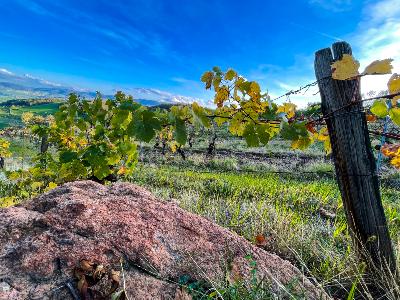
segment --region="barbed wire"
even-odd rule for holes
[[[396,134],[392,132],[385,132],[383,131],[381,132],[373,130],[369,130],[369,133],[379,136],[381,136],[392,139],[399,140],[400,140],[400,135],[398,134]]]
[[[335,114],[338,112],[344,109],[352,107],[354,105],[365,102],[374,100],[385,99],[389,100],[394,98],[398,96],[400,96],[400,92],[396,93],[395,93],[383,96],[378,96],[369,98],[361,99],[357,101],[353,101],[336,109],[324,116],[324,115],[317,119],[310,122],[316,122],[324,120],[326,120],[333,117],[339,116],[342,114]],[[357,113],[365,111],[365,109],[362,110],[346,112],[345,114],[348,113]],[[370,109],[367,107],[366,107],[366,108]]]
[[[295,90],[291,90],[271,100],[274,101],[278,100],[284,97],[288,97],[288,96],[300,93],[302,90],[307,89],[305,92],[306,93],[310,87],[314,86],[318,84],[318,81],[317,81],[310,83],[304,86],[300,86],[299,88]]]
[[[303,94],[303,95],[312,87],[316,85],[324,80],[328,79],[332,79],[332,76],[326,76],[312,82],[299,87],[299,88],[294,90],[290,90],[283,94],[279,96],[272,99],[271,100],[271,101],[275,101],[280,99],[286,96],[287,97],[291,95],[298,94],[303,90],[305,89],[306,90]],[[319,92],[319,91],[315,93],[312,95],[317,95]]]

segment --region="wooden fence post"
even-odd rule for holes
[[[382,204],[375,160],[371,146],[365,114],[362,103],[350,104],[361,100],[360,85],[360,79],[341,81],[332,79],[331,64],[335,61],[341,59],[344,54],[353,54],[350,45],[345,42],[337,42],[332,45],[333,55],[330,47],[315,52],[315,72],[319,87],[322,104],[322,112],[325,118],[329,132],[336,174],[349,227],[354,241],[361,255],[367,251],[370,257],[364,257],[367,261],[371,260],[377,266],[389,266],[391,271],[396,271],[395,259]]]

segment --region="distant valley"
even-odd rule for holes
[[[26,74],[22,75],[16,74],[4,68],[0,68],[0,102],[17,99],[63,98],[67,97],[70,93],[76,93],[85,98],[90,99],[94,98],[96,94],[96,90],[84,89],[78,89],[70,86],[66,86]],[[123,92],[133,96],[136,101],[147,106],[154,106],[162,104],[171,104],[190,103],[194,101],[199,101],[199,99],[180,95],[178,95],[152,88],[129,88],[123,91]],[[111,97],[114,95],[102,94],[106,97]]]

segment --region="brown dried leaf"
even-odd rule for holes
[[[116,271],[112,269],[111,272],[111,278],[113,281],[118,283],[119,285],[120,279],[120,271]]]
[[[256,245],[259,246],[265,246],[267,243],[265,236],[262,234],[258,234],[258,236],[257,234],[255,238],[256,242]]]
[[[92,272],[94,269],[94,263],[88,260],[84,259],[83,258],[80,262],[80,266],[83,271],[88,272]]]

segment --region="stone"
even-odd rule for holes
[[[256,264],[256,276],[269,282],[273,291],[282,294],[282,287],[295,283],[295,292],[304,293],[306,299],[330,299],[322,289],[317,287],[289,262],[256,246],[234,233],[213,223],[206,219],[181,209],[178,205],[156,199],[147,189],[128,183],[116,183],[106,186],[90,181],[79,181],[65,184],[50,191],[21,205],[0,209],[0,299],[76,299],[73,294],[79,294],[73,271],[82,259],[90,260],[111,268],[119,269],[121,258],[127,294],[130,299],[190,299],[191,297],[179,283],[182,278],[189,278],[191,282],[204,282],[217,284],[227,279],[249,281],[252,261]]]

